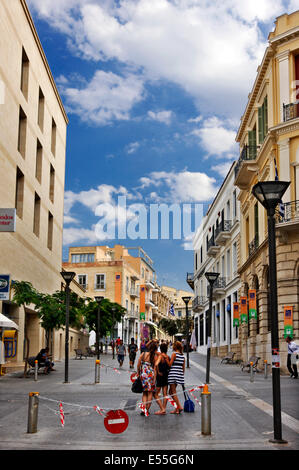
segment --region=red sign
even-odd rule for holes
[[[106,416],[104,420],[104,425],[107,431],[113,434],[118,434],[123,432],[127,429],[129,421],[128,416],[123,410],[110,410],[106,415]]]
[[[134,383],[137,377],[137,374],[136,373],[132,373],[130,377],[132,383]]]

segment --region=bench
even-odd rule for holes
[[[89,347],[86,348],[86,349],[88,357],[92,357],[96,355],[96,351],[94,351]]]
[[[33,357],[29,357],[27,363],[29,367],[29,368],[26,373],[27,374],[29,375],[31,372],[35,373],[35,364],[36,356],[31,356]],[[38,371],[39,373],[39,369],[43,368],[44,369],[45,369],[45,363],[41,362],[39,363],[38,364]],[[44,370],[42,371],[44,372]]]
[[[221,363],[224,363],[224,361],[227,363],[233,364],[236,362],[233,359],[235,355],[235,353],[233,352],[228,352],[227,356],[223,357],[221,361]]]
[[[76,355],[75,359],[80,358],[78,359],[82,359],[82,357],[83,357],[87,358],[88,356],[88,354],[84,353],[83,353],[81,349],[74,349]]]
[[[247,372],[249,373],[250,372],[251,362],[252,364],[253,369],[255,372],[259,372],[257,368],[260,357],[256,356],[251,356],[246,364],[244,363],[241,364],[241,368],[242,372],[245,368],[248,368]]]

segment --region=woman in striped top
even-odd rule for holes
[[[181,342],[175,341],[173,345],[173,353],[169,362],[170,370],[168,375],[169,393],[172,397],[177,405],[177,408],[170,413],[173,414],[178,414],[182,412],[183,408],[181,405],[176,393],[177,384],[184,385],[185,360],[183,353],[183,347]]]

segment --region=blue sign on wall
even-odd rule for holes
[[[10,275],[1,275],[0,273],[0,300],[9,300],[10,286]]]

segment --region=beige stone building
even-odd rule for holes
[[[0,75],[1,91],[0,114],[0,208],[16,208],[16,232],[0,232],[0,274],[9,274],[11,280],[19,280],[30,281],[38,291],[48,293],[60,290],[62,279],[60,274],[61,268],[65,166],[66,133],[68,120],[44,52],[28,9],[25,0],[2,0],[0,4]],[[44,332],[40,327],[36,313],[28,307],[20,309],[9,300],[0,302],[0,311],[18,324],[16,352],[11,360],[21,365],[24,358],[24,331],[27,330],[30,340],[30,355],[35,355],[44,344]],[[64,332],[56,331],[53,339],[54,359],[63,357]],[[71,332],[74,347],[85,338],[82,332]]]
[[[121,336],[126,344],[132,336],[139,342],[143,336],[148,337],[149,333],[149,327],[153,322],[153,313],[156,309],[156,305],[153,300],[153,292],[157,289],[155,279],[155,272],[153,268],[153,262],[141,247],[128,248],[121,245],[117,245],[113,247],[105,246],[73,247],[69,248],[69,257],[68,262],[63,263],[64,269],[76,272],[76,281],[86,289],[86,295],[92,298],[96,296],[102,296],[123,306],[127,311],[122,323],[115,326],[114,337]]]
[[[238,269],[241,279],[241,296],[248,297],[249,290],[256,291],[257,315],[241,325],[239,337],[242,358],[247,360],[250,355],[257,355],[269,362],[271,358],[271,313],[268,308],[269,282],[267,223],[266,212],[252,194],[252,187],[259,181],[274,180],[276,172],[280,180],[292,183],[283,198],[283,205],[281,209],[281,215],[277,214],[276,232],[279,328],[281,367],[285,371],[287,349],[284,337],[284,328],[286,324],[285,307],[292,313],[291,322],[295,338],[299,338],[299,313],[298,309],[299,293],[299,109],[298,101],[299,75],[299,11],[289,15],[285,14],[277,18],[274,31],[269,34],[267,48],[257,72],[257,76],[249,96],[246,108],[242,117],[236,140],[240,145],[240,157],[235,168],[235,184],[240,189],[239,198],[241,208],[240,241],[240,249],[238,255]]]

